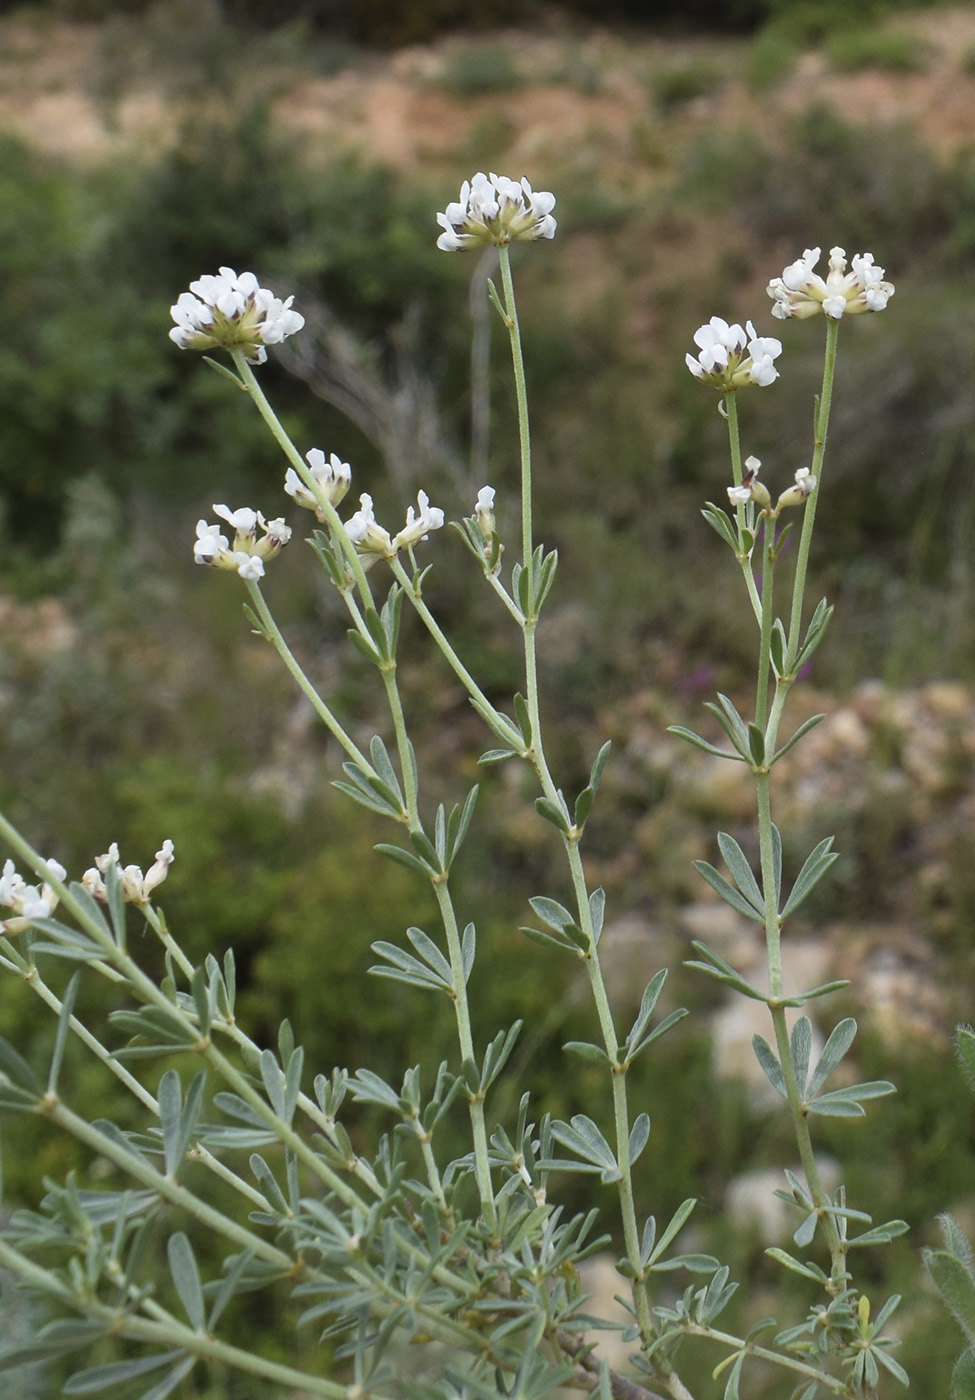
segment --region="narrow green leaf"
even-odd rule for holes
[[[195,1331],[203,1332],[205,1323],[205,1311],[202,1287],[198,1268],[190,1241],[184,1232],[178,1232],[170,1236],[167,1245],[167,1252],[171,1273],[176,1290],[189,1321]]]
[[[593,942],[598,945],[603,930],[606,901],[605,891],[601,886],[589,894],[589,907],[593,933]]]
[[[486,751],[479,756],[478,763],[483,766],[488,766],[505,761],[510,758],[519,756],[515,750],[510,748],[495,748]]]
[[[474,922],[469,922],[465,927],[462,937],[462,962],[465,985],[468,982],[474,965],[476,952],[476,928]]]
[[[752,1037],[752,1046],[761,1068],[772,1085],[780,1095],[787,1098],[787,1091],[782,1068],[772,1048],[766,1040],[758,1034]]]
[[[560,932],[569,925],[574,923],[573,915],[559,902],[546,896],[536,896],[529,899],[530,905],[537,916],[551,929]]]
[[[804,1093],[808,1072],[812,1041],[812,1027],[808,1017],[802,1016],[797,1019],[793,1027],[790,1039],[790,1045],[795,1071],[800,1093]]]
[[[573,821],[576,828],[580,831],[584,826],[591,810],[595,795],[591,787],[587,787],[580,792],[574,804]]]
[[[764,769],[766,765],[766,750],[764,733],[755,723],[748,723],[748,749],[753,765],[758,769]]]
[[[443,867],[438,856],[436,847],[425,832],[409,832],[410,845],[422,861],[426,861],[433,873],[437,875],[443,874]]]
[[[59,1015],[57,1033],[48,1077],[47,1090],[48,1094],[55,1095],[70,1028],[70,1023],[81,977],[80,970],[72,976],[65,990]]]
[[[820,713],[805,721],[794,733],[773,755],[771,763],[777,762],[780,758],[795,746],[804,735],[819,724],[825,717],[825,713]]]
[[[527,702],[522,694],[516,693],[513,698],[513,705],[517,722],[519,726],[524,744],[526,748],[531,748],[533,738],[531,718]]]
[[[808,894],[827,872],[836,859],[836,854],[831,849],[834,837],[828,836],[807,855],[782,912],[782,918],[786,918],[798,908]]]
[[[701,511],[702,516],[716,533],[726,542],[736,555],[739,553],[739,542],[726,512],[709,502],[706,508]]]
[[[373,848],[378,852],[384,855],[395,863],[399,864],[409,870],[422,876],[427,879],[434,873],[425,862],[410,852],[400,847],[386,843],[377,843]]]
[[[568,818],[561,808],[547,798],[541,797],[535,800],[535,809],[542,818],[554,826],[564,834],[567,834],[570,829],[570,823]]]
[[[652,1252],[646,1259],[647,1265],[655,1265],[683,1227],[696,1206],[696,1198],[686,1198],[671,1219]],[[643,1239],[646,1243],[646,1231]]]
[[[808,1091],[811,1096],[816,1094],[845,1056],[851,1047],[857,1032],[857,1022],[852,1018],[845,1018],[834,1027],[827,1040],[810,1081]]]
[[[901,1220],[894,1220],[883,1224],[865,1232],[848,1240],[848,1247],[870,1246],[889,1243],[893,1239],[907,1233],[910,1228],[906,1222]]]
[[[779,1247],[772,1247],[765,1250],[765,1253],[791,1271],[811,1280],[821,1285],[827,1281],[824,1273],[817,1265],[797,1260]]]
[[[683,726],[673,725],[668,726],[667,732],[682,738],[711,755],[735,761],[743,761],[742,756],[736,753],[731,753],[708,742],[691,730]]]
[[[603,1066],[612,1066],[612,1062],[603,1047],[591,1043],[576,1041],[570,1041],[562,1045],[563,1051],[586,1063]]]
[[[647,1145],[651,1126],[650,1117],[643,1111],[638,1116],[633,1125],[629,1136],[628,1147],[630,1165],[635,1164]]]
[[[147,1374],[168,1364],[175,1359],[185,1357],[185,1353],[181,1348],[146,1357],[110,1363],[89,1368],[70,1377],[62,1388],[62,1395],[87,1395]]]
[[[371,663],[378,666],[382,663],[383,658],[380,652],[373,646],[353,627],[347,630],[347,637],[364,658]]]
[[[526,749],[524,739],[516,725],[507,717],[492,707],[486,705],[474,696],[470,702],[492,732],[505,746],[510,748],[520,756]]]
[[[594,793],[598,791],[602,775],[611,752],[612,740],[607,740],[601,747],[593,763],[591,770],[589,784]]]
[[[577,953],[577,946],[564,938],[556,937],[549,933],[526,926],[521,926],[518,930],[539,946]]]
[[[448,986],[452,985],[452,970],[449,962],[433,940],[420,929],[416,927],[409,927],[407,931],[407,936],[416,951],[427,964],[438,975],[442,982]]]
[[[330,785],[369,810],[384,816],[399,816],[399,810],[394,803],[362,791],[359,787],[346,783],[341,780],[333,780]]]
[[[746,917],[760,924],[764,924],[764,915],[717,871],[712,865],[702,860],[694,860],[693,866],[707,883],[733,908]]]
[[[747,859],[738,843],[728,833],[720,832],[717,837],[717,842],[723,858],[738,888],[747,901],[751,904],[756,912],[764,918],[764,904],[763,895]]]
[[[787,644],[784,627],[780,619],[776,618],[773,623],[770,638],[770,657],[776,676],[780,677],[784,674],[785,658],[787,651]]]
[[[643,1035],[652,1017],[667,977],[667,969],[663,968],[657,972],[645,988],[637,1016],[626,1039],[625,1047],[628,1053]]]

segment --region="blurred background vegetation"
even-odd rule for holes
[[[476,167],[504,170],[558,194],[556,243],[521,251],[516,269],[533,404],[541,532],[564,560],[541,644],[546,705],[561,783],[580,786],[599,742],[618,746],[592,830],[591,860],[616,920],[637,920],[646,975],[670,959],[674,997],[703,1012],[643,1069],[657,1148],[641,1208],[664,1214],[689,1193],[701,1196],[703,1241],[771,1285],[756,1237],[720,1222],[724,1180],[791,1159],[782,1124],[735,1087],[709,1088],[711,991],[680,970],[691,933],[681,911],[705,898],[690,860],[709,855],[718,824],[749,841],[748,803],[664,736],[668,722],[700,722],[701,700],[746,687],[754,641],[723,547],[699,519],[704,499],[722,499],[728,471],[716,401],[683,367],[694,328],[717,313],[783,338],[782,381],[742,403],[746,445],[783,484],[806,459],[821,347],[817,323],[774,329],[763,290],[768,277],[813,244],[874,252],[898,288],[889,313],[845,327],[814,586],[839,604],[811,679],[818,708],[840,708],[861,738],[819,749],[815,771],[796,774],[791,858],[839,823],[838,881],[817,907],[844,973],[855,948],[898,950],[918,1003],[864,1021],[861,1077],[893,1077],[902,1092],[859,1124],[822,1135],[878,1216],[904,1215],[916,1232],[878,1262],[877,1285],[917,1290],[917,1249],[938,1209],[973,1210],[970,1111],[956,1087],[946,1039],[955,1018],[972,1015],[975,623],[975,317],[975,148],[899,121],[898,84],[927,81],[975,111],[975,41],[940,46],[922,5],[772,0],[655,4],[653,32],[638,0],[473,7],[448,0],[235,0],[203,4],[56,0],[14,11],[0,31],[0,804],[35,841],[78,875],[113,840],[144,867],[166,835],[178,851],[162,904],[192,954],[234,946],[253,1032],[269,1039],[287,1014],[316,1069],[366,1065],[384,1073],[450,1055],[450,1014],[367,974],[371,943],[433,918],[421,892],[370,849],[389,834],[329,788],[340,759],[245,622],[235,581],[193,568],[192,525],[217,500],[281,512],[284,462],[227,382],[166,341],[170,304],[191,279],[222,264],[252,269],[309,314],[309,347],[273,355],[261,378],[300,447],[339,451],[385,521],[396,521],[420,485],[456,519],[486,479],[498,485],[501,527],[515,534],[513,406],[501,338],[472,384],[469,294],[483,292],[484,265],[436,251],[434,217]],[[515,771],[478,771],[479,725],[416,629],[406,625],[402,674],[412,723],[433,770],[428,801],[458,799],[463,781],[485,784],[462,881],[491,971],[480,983],[479,1036],[523,1016],[538,1112],[602,1112],[598,1079],[564,1072],[560,1042],[585,1035],[574,975],[516,932],[531,893],[563,894],[558,856]],[[364,738],[385,727],[375,679],[346,648],[340,610],[298,539],[272,570],[266,593],[296,652]],[[519,685],[510,634],[456,538],[430,540],[428,598],[499,703]],[[337,136],[314,103],[336,83],[337,103],[392,80],[448,130],[394,158]],[[17,120],[39,93],[57,101],[68,80],[52,62],[66,33],[86,55],[72,82],[106,134],[97,150],[60,154]],[[945,1392],[952,1331],[922,1298],[911,1316],[904,1358],[930,1394]],[[15,1201],[74,1162],[66,1145],[21,1124],[6,1188]],[[0,1032],[39,1056],[49,1036],[25,988],[3,988]],[[165,115],[148,140],[123,140],[134,102],[150,91]],[[98,1077],[79,1067],[77,1093],[90,1113],[124,1112]],[[533,122],[560,110],[583,114],[567,135],[534,136]],[[845,80],[892,94],[882,121]]]

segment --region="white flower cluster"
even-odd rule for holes
[[[265,575],[264,561],[274,556],[291,538],[291,530],[280,517],[267,522],[261,513],[246,507],[232,511],[225,505],[215,503],[212,510],[234,529],[233,543],[221,531],[219,525],[213,525],[202,519],[198,522],[194,556],[196,562],[227,570],[234,570],[245,580],[256,581]],[[256,535],[259,528],[263,532],[260,538]]]
[[[843,316],[883,310],[896,289],[891,283],[884,281],[884,269],[875,264],[871,253],[855,254],[851,261],[851,270],[847,272],[847,260],[844,248],[835,247],[830,250],[829,271],[825,279],[813,271],[822,253],[819,247],[805,250],[802,257],[784,269],[782,276],[771,281],[766,289],[773,302],[772,313],[777,319],[805,318],[821,312],[830,318],[838,320]]]
[[[321,449],[313,448],[306,455],[310,473],[320,492],[333,506],[337,506],[346,494],[351,484],[351,468],[333,452],[327,461]],[[284,490],[303,508],[313,510],[319,522],[325,522],[327,517],[321,506],[320,501],[293,468],[287,468]]]
[[[263,364],[267,357],[265,346],[278,344],[304,326],[304,317],[291,309],[292,297],[283,301],[261,286],[253,272],[239,274],[229,267],[221,267],[218,274],[206,274],[190,284],[190,290],[181,294],[170,312],[175,323],[168,334],[181,349],[206,350],[220,346],[241,349],[250,364]]]
[[[557,225],[551,211],[556,201],[554,195],[545,191],[534,192],[526,178],[516,181],[504,176],[480,172],[462,184],[459,201],[448,204],[445,212],[437,214],[437,220],[443,231],[437,241],[438,248],[447,251],[460,251],[479,244],[505,245],[515,241],[530,241],[554,237]]]
[[[174,848],[172,840],[166,838],[161,848],[155,855],[155,862],[144,876],[140,867],[133,865],[122,867],[117,844],[113,842],[106,853],[95,858],[95,866],[86,871],[82,878],[82,885],[93,897],[102,902],[107,902],[108,894],[104,878],[110,866],[114,866],[118,873],[124,900],[143,906],[149,902],[152,891],[163,882],[174,859]]]
[[[0,929],[6,935],[14,935],[24,932],[29,928],[31,920],[50,917],[58,903],[58,897],[46,880],[39,885],[28,885],[9,859],[5,863],[0,881],[0,906],[13,910],[13,917],[0,921]],[[56,860],[50,859],[44,863],[54,879],[63,882],[67,872]]]
[[[747,321],[745,328],[736,323],[730,324],[720,317],[714,317],[696,331],[693,338],[701,354],[696,358],[689,353],[685,356],[687,367],[696,378],[725,392],[749,385],[769,386],[779,375],[773,362],[782,352],[781,342],[774,338],[757,336],[752,321]]]
[[[364,493],[360,496],[360,508],[344,526],[362,561],[364,568],[369,568],[379,556],[390,559],[402,548],[410,548],[421,540],[426,539],[431,530],[442,528],[444,521],[443,509],[430,506],[427,494],[421,490],[418,494],[418,511],[409,506],[405,526],[394,536],[376,522],[371,495]]]

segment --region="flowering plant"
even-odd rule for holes
[[[559,559],[535,541],[528,404],[509,245],[554,237],[554,197],[520,181],[478,173],[438,218],[443,251],[495,244],[503,287],[488,290],[510,338],[520,443],[519,540],[502,540],[496,488],[484,485],[458,531],[518,635],[525,688],[500,707],[479,683],[429,607],[417,552],[445,522],[423,489],[396,535],[379,524],[368,492],[348,519],[339,514],[353,471],[334,453],[299,449],[288,437],[253,373],[270,347],[301,328],[303,318],[246,272],[203,277],[174,304],[172,338],[182,349],[221,350],[286,458],[285,494],[314,515],[313,554],[348,611],[354,647],[375,667],[389,706],[392,749],[377,735],[363,748],[335,702],[319,693],[289,648],[262,590],[266,567],[292,535],[285,521],[249,507],[212,506],[221,524],[198,522],[195,560],[242,578],[252,627],[271,645],[345,756],[339,790],[392,824],[397,838],[376,848],[430,890],[440,921],[435,935],[411,925],[400,942],[376,941],[376,974],[451,1003],[457,1054],[426,1084],[415,1066],[390,1083],[368,1068],[308,1067],[286,1021],[274,1046],[257,1045],[237,1018],[234,950],[216,950],[194,963],[155,902],[175,853],[166,839],[145,876],[113,846],[74,884],[0,815],[0,835],[39,883],[29,886],[8,860],[0,886],[5,907],[0,968],[24,979],[58,1022],[54,1051],[44,1083],[14,1047],[0,1042],[0,1111],[35,1114],[78,1139],[117,1178],[98,1191],[50,1183],[38,1210],[18,1212],[0,1237],[0,1263],[43,1300],[50,1315],[30,1344],[0,1348],[0,1370],[38,1359],[74,1357],[65,1395],[137,1383],[142,1400],[165,1400],[200,1363],[235,1370],[287,1393],[347,1400],[394,1394],[403,1342],[426,1358],[412,1395],[550,1397],[559,1386],[618,1400],[749,1394],[759,1367],[776,1373],[783,1396],[869,1396],[906,1380],[889,1327],[897,1297],[873,1304],[854,1270],[863,1248],[884,1244],[907,1228],[900,1221],[878,1222],[824,1183],[811,1128],[817,1117],[858,1117],[893,1085],[834,1078],[857,1033],[852,1017],[838,1020],[817,1052],[806,1006],[826,1001],[842,984],[787,986],[782,959],[782,928],[836,860],[829,836],[817,842],[788,886],[773,808],[772,768],[822,716],[782,735],[788,695],[831,619],[825,600],[806,613],[806,572],[823,472],[840,318],[883,309],[893,290],[865,254],[848,275],[839,249],[821,286],[812,250],[769,285],[777,317],[826,315],[826,357],[811,458],[773,502],[753,456],[742,461],[736,394],[777,379],[781,342],[715,316],[695,334],[689,371],[721,392],[731,451],[730,510],[708,503],[704,517],[734,553],[756,625],[758,682],[750,716],[722,695],[709,707],[719,741],[680,728],[673,734],[753,775],[758,866],[729,834],[716,837],[725,868],[696,863],[712,892],[765,931],[768,981],[761,986],[701,942],[689,966],[768,1010],[769,1038],[755,1037],[756,1057],[790,1120],[800,1165],[782,1178],[795,1223],[792,1248],[768,1252],[810,1295],[801,1321],[761,1320],[741,1336],[722,1321],[736,1288],[729,1267],[694,1245],[691,1197],[662,1219],[638,1214],[633,1170],[657,1150],[648,1113],[632,1105],[627,1075],[687,1014],[660,1009],[667,971],[651,976],[631,1024],[619,1025],[609,999],[601,945],[606,893],[591,886],[582,850],[611,746],[594,753],[586,786],[569,796],[551,769],[539,697],[536,633]],[[429,810],[398,681],[401,609],[412,609],[468,695],[489,737],[480,764],[522,764],[535,788],[534,809],[564,857],[564,888],[532,898],[528,938],[584,969],[598,1036],[566,1043],[566,1055],[603,1079],[606,1114],[562,1120],[538,1113],[527,1082],[512,1113],[498,1112],[496,1086],[509,1069],[519,1024],[477,1043],[470,1001],[487,962],[453,867],[474,822],[478,785]],[[220,1323],[236,1296],[285,1280],[319,1342],[304,1362],[271,1358],[228,1337]],[[592,1314],[576,1267],[606,1240],[596,1234],[597,1210],[569,1214],[561,1198],[566,1174],[597,1181],[614,1194],[625,1323]],[[61,1097],[62,1066],[72,1038],[129,1092],[146,1124],[141,1133],[76,1114]],[[785,508],[803,511],[786,618],[775,611]],[[109,978],[118,994],[108,1029],[75,1013],[82,977]],[[393,1129],[372,1146],[353,1140],[342,1118],[348,1101],[374,1107]],[[129,944],[128,903],[165,954],[165,977],[155,981]],[[630,1353],[625,1368],[613,1367],[594,1345],[600,1331],[616,1327]],[[77,1355],[104,1337],[127,1344],[119,1358],[87,1367]],[[706,1349],[715,1380],[693,1383],[684,1362],[695,1346]],[[130,1067],[157,1058],[167,1065],[154,1091]],[[446,1149],[445,1122],[464,1125],[467,1147],[459,1156]],[[148,1248],[154,1230],[166,1235],[162,1276]],[[79,967],[64,989],[50,973],[60,960]]]

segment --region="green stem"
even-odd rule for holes
[[[476,1060],[462,952],[462,944],[452,901],[445,877],[432,882],[446,937],[452,979],[451,998],[453,1003],[462,1063],[475,1066]],[[468,1089],[467,1094],[473,1139],[475,1172],[482,1213],[489,1228],[494,1231],[498,1225],[490,1167],[488,1135],[486,1125],[483,1090]]]
[[[424,601],[419,584],[407,573],[399,559],[395,557],[389,561],[391,570],[404,589],[405,594],[452,669],[468,693],[488,712],[503,718],[464,665]]]
[[[737,558],[756,618],[761,621],[761,605],[751,565],[751,553],[744,550],[744,532],[747,525],[745,504],[739,501],[736,505],[736,519],[739,543]],[[724,414],[728,427],[730,452],[734,484],[740,487],[743,477],[736,390],[729,390],[723,398]]]
[[[761,730],[765,731],[768,703],[770,656],[770,646],[773,618],[773,597],[775,520],[764,513],[761,518],[762,524],[762,588],[760,604],[760,640],[758,657],[755,724]]]
[[[259,584],[248,579],[246,586],[262,626],[288,670],[299,687],[329,731],[356,765],[368,772],[372,771],[371,765],[333,714],[304,672],[285,641],[264,599]]]
[[[803,522],[795,570],[786,664],[786,672],[791,673],[801,645],[800,631],[807,570],[817,506],[822,487],[822,475],[835,373],[839,326],[839,321],[827,317],[827,334],[822,387],[818,402],[814,427],[814,448],[810,471],[816,478],[816,486],[803,507]]]
[[[521,480],[522,566],[530,570],[533,548],[531,451],[526,382],[523,355],[510,261],[510,248],[502,244],[498,250],[504,297],[505,321],[509,334],[518,414]]]
[[[68,1108],[54,1096],[46,1095],[40,1102],[35,1111],[89,1147],[94,1153],[111,1161],[160,1197],[181,1208],[206,1228],[227,1239],[238,1247],[252,1252],[276,1268],[288,1273],[294,1272],[295,1260],[221,1212],[203,1202],[191,1191],[157,1170],[142,1156],[99,1130]]]

